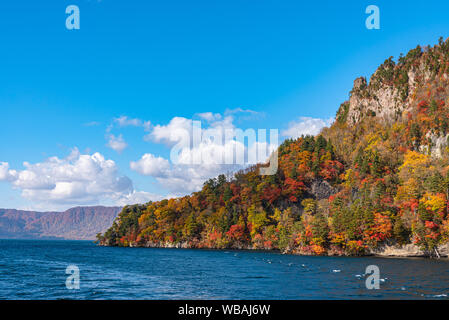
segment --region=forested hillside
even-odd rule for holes
[[[428,255],[440,256],[439,248],[449,241],[448,199],[449,195],[449,155],[448,151],[449,115],[449,41],[441,39],[435,47],[418,47],[396,60],[389,58],[378,68],[369,81],[363,78],[356,79],[349,99],[340,106],[334,124],[315,137],[309,136],[283,142],[279,149],[279,169],[274,176],[262,176],[258,174],[259,165],[237,173],[231,180],[222,175],[206,182],[202,190],[186,197],[125,207],[108,231],[97,237],[101,245],[168,247],[278,249],[288,253],[323,255],[361,255],[376,252],[387,246],[413,245]]]

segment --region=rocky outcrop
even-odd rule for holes
[[[402,68],[406,70],[399,75],[394,73],[400,72],[396,68],[396,64],[389,58],[384,64],[380,66],[372,76],[369,83],[364,77],[360,77],[355,80],[349,99],[338,112],[337,117],[342,119],[350,125],[354,125],[363,118],[373,116],[383,119],[386,121],[395,120],[403,116],[404,111],[412,109],[413,96],[418,88],[420,83],[426,83],[433,76],[426,62],[419,60],[418,64],[407,66]]]
[[[395,88],[391,86],[383,85],[381,87],[374,89],[368,86],[365,78],[359,78],[354,81],[354,87],[349,102],[349,108],[347,118],[348,123],[352,125],[358,122],[362,118],[368,116],[375,116],[386,119],[394,118],[398,114],[402,112],[404,105],[401,101],[399,91]]]
[[[328,199],[329,197],[337,192],[337,189],[333,187],[326,181],[322,179],[316,179],[312,182],[311,187],[311,192],[315,199],[317,200]]]
[[[250,250],[273,251],[280,251],[267,247],[258,247],[255,245],[239,243],[235,243],[222,247],[207,246],[198,241],[192,241],[188,242],[186,241],[177,243],[168,241],[162,242],[144,241],[146,242],[130,242],[126,245],[127,247],[160,248],[183,249],[201,249],[224,250]],[[98,245],[103,246],[114,246],[106,239],[101,240],[103,241],[99,241]]]
[[[143,246],[147,248],[183,248],[185,249],[190,248],[194,248],[186,242],[178,243],[173,243],[169,242],[161,243],[152,242],[148,241],[149,242],[145,242],[145,243]],[[134,245],[130,244],[130,247],[136,246],[138,245]]]
[[[362,255],[368,256],[389,257],[405,257],[442,258],[449,258],[449,244],[446,244],[439,247],[437,251],[431,253],[422,251],[419,247],[413,244],[401,245],[385,245],[376,249],[371,250]],[[177,243],[167,242],[161,243],[148,241],[143,244],[139,244],[132,242],[128,244],[128,247],[160,248],[181,249],[201,249],[224,250],[248,250],[271,251],[275,251],[279,252],[279,250],[264,248],[260,248],[250,245],[234,245],[223,248],[201,246],[193,243],[185,242]],[[313,256],[317,254],[309,250],[305,250],[300,248],[294,248],[289,246],[280,253],[285,254],[308,256]],[[348,256],[348,254],[335,247],[327,251],[327,256]],[[107,241],[99,243],[100,246],[111,246]]]
[[[391,245],[385,245],[381,247],[374,250],[371,250],[370,253],[377,256],[406,257],[416,257],[425,256],[425,255],[416,245],[410,244],[408,244],[403,246]]]
[[[442,154],[442,151],[449,146],[448,141],[449,143],[449,134],[447,135],[437,135],[433,133],[429,132],[426,134],[426,138],[431,142],[430,145],[423,145],[419,147],[419,151],[423,153],[431,155],[433,157],[437,158],[441,158]]]
[[[427,252],[423,251],[417,246],[413,244],[402,245],[404,246],[394,245],[385,245],[375,250],[372,250],[370,253],[377,256],[394,257],[449,257],[449,244],[446,244],[439,247],[437,251],[433,252]]]

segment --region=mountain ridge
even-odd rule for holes
[[[97,234],[105,231],[110,225],[121,209],[121,207],[89,206],[74,207],[62,212],[51,211],[45,212],[23,210],[11,209],[0,209],[0,238],[15,239],[56,239],[93,240]]]

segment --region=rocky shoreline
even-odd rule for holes
[[[419,247],[413,244],[408,244],[402,246],[386,245],[378,249],[372,251],[372,254],[376,256],[391,257],[428,257],[445,258],[449,257],[449,243],[438,247],[438,249],[431,253],[422,251]]]
[[[437,258],[449,258],[449,244],[441,245],[436,252],[431,253],[422,251],[419,247],[413,244],[407,244],[402,246],[396,245],[385,245],[369,252],[362,256],[394,257],[403,258],[411,257],[422,258],[428,258],[432,257]],[[237,245],[227,248],[206,247],[204,246],[193,245],[187,242],[177,243],[167,242],[163,243],[149,242],[142,244],[130,243],[128,247],[155,248],[189,249],[229,250],[238,250],[271,251],[281,252],[280,250],[274,249],[269,249],[257,248],[250,245]],[[310,256],[313,255],[305,252],[301,252],[290,250],[288,248],[280,253],[285,254]],[[344,255],[330,252],[327,256],[346,256]],[[111,246],[108,244],[100,243],[99,246]]]

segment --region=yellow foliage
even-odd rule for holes
[[[372,133],[368,135],[367,140],[367,146],[365,149],[365,151],[374,151],[372,150],[376,148],[381,139],[380,135],[377,133]]]
[[[313,215],[316,211],[317,207],[316,201],[313,199],[304,199],[301,203],[301,204],[304,208],[304,212],[305,214],[309,214]]]
[[[427,155],[414,151],[407,151],[404,157],[404,163],[399,167],[400,175],[412,175],[420,174],[422,169],[430,167],[431,158]]]
[[[412,199],[416,199],[419,195],[420,186],[417,180],[413,178],[409,178],[404,185],[398,186],[397,194],[396,195],[395,200],[398,201],[408,201]]]
[[[351,169],[347,169],[344,176],[345,184],[348,187],[354,186],[356,179],[356,177],[354,171]]]
[[[435,213],[438,213],[443,212],[446,206],[446,201],[445,196],[444,194],[440,194],[434,195],[429,193],[425,193],[425,195],[420,199],[420,203],[424,204],[426,208],[428,208]]]

